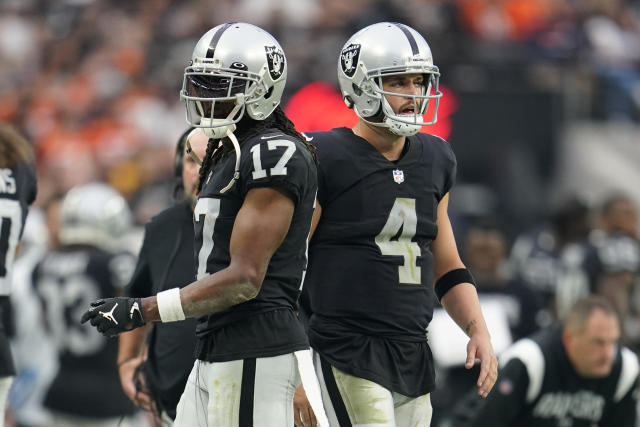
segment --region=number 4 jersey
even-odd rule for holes
[[[197,327],[198,342],[196,353],[199,359],[211,362],[217,362],[256,357],[269,357],[309,348],[304,329],[296,317],[298,295],[306,260],[307,241],[317,188],[316,167],[311,154],[303,142],[283,134],[276,128],[242,142],[238,181],[224,192],[234,174],[236,157],[231,150],[215,163],[206,179],[194,211],[196,263],[198,279],[226,268],[230,262],[229,245],[235,220],[248,192],[253,188],[268,187],[282,189],[293,200],[295,207],[288,233],[270,260],[260,292],[254,299],[221,312],[201,317]]]
[[[309,299],[312,314],[309,333],[311,344],[330,364],[350,374],[373,381],[395,392],[414,397],[429,393],[435,385],[431,354],[426,341],[426,329],[431,319],[436,298],[433,289],[433,261],[429,246],[437,235],[436,216],[438,204],[453,185],[456,167],[455,157],[448,143],[435,136],[420,134],[407,138],[403,154],[397,162],[390,162],[373,146],[345,127],[330,131],[307,134],[317,147],[319,165],[318,178],[318,201],[322,209],[322,215],[311,242],[309,252],[309,264],[303,291]]]
[[[12,168],[0,168],[0,296],[9,295],[11,290],[11,272],[17,246],[22,234],[29,206],[35,199],[37,186],[35,169],[33,164],[22,163]]]

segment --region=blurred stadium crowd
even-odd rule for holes
[[[186,127],[178,92],[193,44],[208,28],[226,21],[245,21],[264,27],[284,46],[290,66],[284,104],[300,131],[324,129],[356,121],[343,105],[336,89],[337,52],[349,35],[370,23],[386,20],[404,22],[421,32],[430,44],[446,90],[437,126],[430,130],[450,140],[459,159],[458,182],[452,193],[451,213],[464,261],[475,275],[486,308],[500,300],[501,313],[488,317],[504,323],[503,345],[496,345],[496,352],[514,340],[551,323],[581,294],[600,293],[612,299],[624,320],[624,342],[636,351],[640,350],[640,185],[640,0],[215,0],[205,1],[147,0],[143,2],[115,0],[3,0],[0,4],[0,121],[12,123],[32,141],[37,153],[39,194],[25,233],[23,263],[32,264],[49,247],[55,247],[57,203],[71,187],[92,181],[106,181],[124,195],[132,210],[135,230],[172,202],[175,143]],[[469,384],[455,382],[456,368],[462,365],[445,353],[439,358],[437,337],[433,337],[434,354],[441,367],[439,390],[434,396],[435,417],[446,412],[457,392]],[[18,338],[15,357],[24,375],[47,376],[48,362],[31,347],[45,338]],[[27,397],[37,380],[24,377],[16,383],[12,401],[23,425],[37,425],[37,413],[26,409],[38,397]],[[132,232],[126,244],[136,254],[141,234]],[[28,291],[15,285],[16,298],[28,298]],[[37,308],[25,314],[37,319]]]

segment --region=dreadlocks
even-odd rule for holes
[[[11,168],[22,162],[29,163],[34,160],[34,155],[30,143],[14,128],[7,124],[0,124],[0,167],[7,168]]]
[[[315,152],[316,148],[300,133],[296,130],[294,125],[279,105],[267,119],[260,121],[253,120],[247,114],[238,122],[235,134],[240,144],[254,137],[263,133],[268,129],[273,128],[279,129],[285,134],[298,139],[303,142],[312,155],[313,159],[316,160]],[[225,154],[234,151],[228,138],[224,138],[221,140],[209,139],[205,156],[199,174],[199,179],[198,192],[199,194],[212,166]]]

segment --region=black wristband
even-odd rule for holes
[[[470,283],[476,286],[475,280],[469,270],[465,268],[460,268],[458,269],[452,270],[443,275],[435,284],[435,292],[437,296],[439,301],[441,301],[445,294],[452,288],[457,285],[461,283]]]

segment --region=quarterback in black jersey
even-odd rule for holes
[[[286,59],[278,42],[264,30],[246,23],[227,23],[211,29],[196,43],[191,62],[185,70],[181,97],[185,100],[188,124],[202,128],[210,139],[200,172],[200,187],[194,215],[197,280],[182,289],[174,288],[143,299],[111,299],[95,302],[83,317],[105,334],[114,335],[152,321],[170,322],[198,316],[196,354],[197,358],[177,408],[175,426],[215,425],[226,426],[247,425],[288,426],[293,419],[293,392],[301,379],[321,420],[323,412],[319,389],[312,365],[307,336],[297,317],[297,300],[306,262],[307,243],[317,188],[316,167],[311,145],[298,133],[279,106],[286,79]]]
[[[434,122],[440,93],[438,86],[439,73],[433,62],[428,44],[418,32],[403,24],[384,22],[365,27],[348,40],[341,52],[338,65],[338,76],[344,100],[361,118],[355,127],[308,134],[318,152],[318,195],[303,295],[311,313],[308,332],[311,345],[317,352],[316,367],[321,383],[326,411],[332,426],[371,425],[388,426],[429,425],[431,417],[429,394],[434,388],[434,368],[426,334],[436,299],[433,287],[450,315],[470,337],[466,364],[469,369],[478,357],[482,363],[478,386],[479,393],[486,397],[495,382],[497,365],[471,276],[460,260],[447,214],[448,194],[455,180],[456,159],[448,143],[437,137],[418,133],[422,126]],[[311,412],[302,404],[296,406],[296,424],[306,426],[314,424]],[[423,117],[429,107],[432,115],[429,123]]]
[[[12,267],[22,234],[29,207],[35,199],[37,190],[37,184],[33,153],[30,145],[15,129],[5,124],[0,124],[0,421],[4,421],[4,412],[8,394],[13,378],[16,374],[8,339],[10,324],[8,320],[11,316],[9,296],[11,292]]]
[[[568,313],[563,325],[556,325],[517,342],[500,356],[500,379],[495,391],[482,401],[471,395],[464,399],[456,409],[451,425],[458,427],[492,426],[499,427],[636,427],[636,410],[639,366],[637,356],[628,348],[619,346],[620,328],[616,312],[605,298],[597,296],[590,296],[577,301]]]

